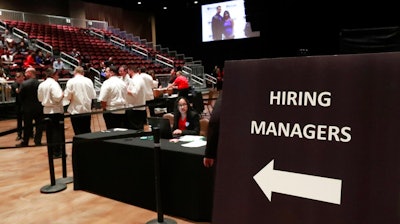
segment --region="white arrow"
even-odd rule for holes
[[[273,160],[257,173],[253,178],[270,201],[272,192],[295,196],[310,199],[326,202],[337,204],[341,204],[341,189],[342,181],[338,179],[335,179],[310,175],[295,173],[284,171],[274,170],[274,160]]]

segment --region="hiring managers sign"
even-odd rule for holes
[[[283,58],[250,60],[228,61],[225,65],[220,137],[218,153],[213,215],[213,224],[238,223],[311,224],[400,223],[400,146],[398,130],[400,126],[400,53],[371,54]]]

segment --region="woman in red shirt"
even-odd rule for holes
[[[183,97],[178,97],[175,107],[174,114],[173,135],[199,135],[200,131],[200,121],[199,123],[200,118],[198,113],[192,108],[187,98]]]
[[[33,67],[31,66],[36,65],[35,56],[36,56],[35,52],[32,51],[26,58],[23,64],[23,65],[25,69],[29,67]]]
[[[177,70],[176,75],[177,76],[173,83],[169,84],[167,88],[167,89],[172,88],[177,89],[179,96],[186,96],[187,98],[190,89],[189,82],[189,81],[182,73],[182,71],[178,71]]]

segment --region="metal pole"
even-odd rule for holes
[[[164,217],[162,206],[161,184],[160,179],[161,181],[160,172],[160,150],[161,152],[160,143],[160,128],[158,127],[152,127],[153,134],[154,140],[154,157],[155,175],[155,179],[156,199],[156,203],[157,219],[154,219],[146,223],[149,224],[176,224],[177,222],[171,219],[164,219],[163,215]]]

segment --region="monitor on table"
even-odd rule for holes
[[[152,128],[157,127],[159,127],[160,131],[160,138],[165,139],[172,139],[173,137],[172,131],[171,127],[170,122],[168,119],[161,117],[149,117],[148,119],[148,123]]]

